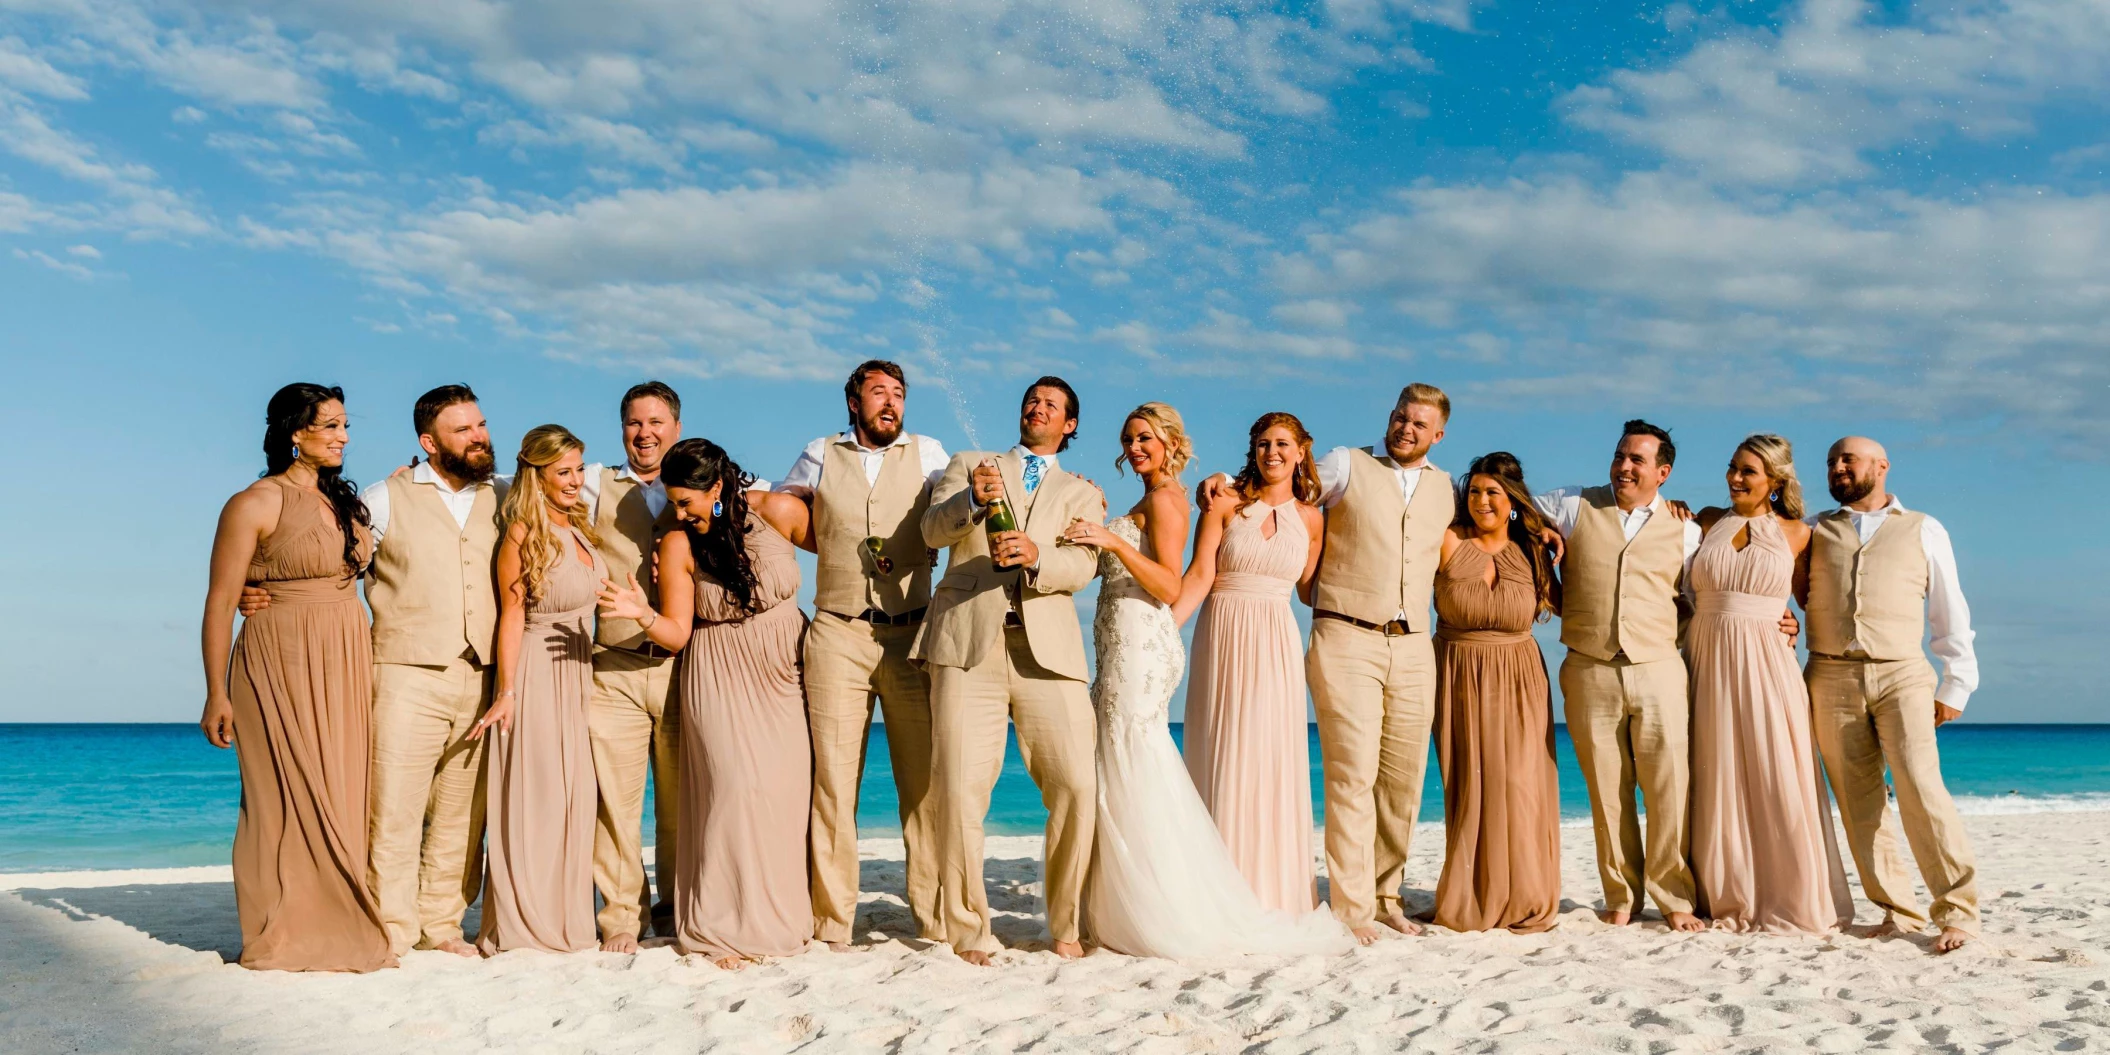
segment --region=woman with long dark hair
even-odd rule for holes
[[[654,610],[633,575],[624,586],[604,581],[599,598],[603,615],[639,621],[654,644],[681,652],[682,817],[673,867],[677,949],[709,958],[724,969],[739,969],[752,960],[801,952],[814,933],[806,860],[812,758],[799,656],[807,620],[795,601],[801,578],[793,547],[811,548],[808,507],[794,495],[749,490],[756,480],[711,441],[696,437],[676,443],[663,461],[661,479],[681,530],[667,533],[657,548],[661,608]]]
[[[1524,934],[1553,927],[1560,903],[1559,809],[1548,678],[1531,626],[1559,611],[1560,591],[1552,557],[1541,540],[1546,526],[1526,487],[1522,465],[1508,452],[1494,452],[1473,461],[1461,487],[1454,521],[1444,535],[1434,588],[1437,691],[1433,733],[1443,780],[1447,848],[1436,894],[1435,923],[1453,930],[1506,929]]]
[[[496,730],[485,756],[487,859],[478,948],[487,956],[518,949],[568,953],[596,947],[592,861],[597,795],[588,729],[596,590],[607,574],[585,496],[584,443],[559,424],[532,428],[522,439],[514,479],[500,510],[502,538],[495,560],[498,613],[495,690],[490,707],[468,735],[472,741]]]
[[[1309,588],[1319,560],[1324,522],[1316,504],[1320,494],[1310,434],[1294,415],[1265,413],[1250,427],[1247,459],[1228,492],[1215,498],[1201,516],[1175,616],[1182,621],[1199,607],[1194,637],[1193,673],[1187,698],[1185,754],[1187,767],[1234,860],[1264,907],[1302,916],[1316,907],[1304,648],[1292,608],[1292,594]]]
[[[233,850],[234,886],[243,939],[240,963],[252,969],[364,972],[396,964],[367,877],[367,812],[372,671],[369,624],[355,584],[372,552],[367,510],[342,470],[347,422],[342,389],[298,382],[278,390],[268,403],[263,477],[225,503],[215,535],[201,637],[207,694],[200,725],[209,743],[236,749],[242,792]],[[266,589],[272,603],[245,622],[237,638],[231,629],[244,583]]]

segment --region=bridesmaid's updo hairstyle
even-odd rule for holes
[[[1799,520],[1805,516],[1805,506],[1801,487],[1793,462],[1792,443],[1778,434],[1758,433],[1749,436],[1740,443],[1736,451],[1752,453],[1761,462],[1772,485],[1770,504],[1775,513],[1782,518]]]
[[[1123,419],[1122,428],[1125,433],[1127,421],[1141,420],[1150,426],[1165,446],[1168,471],[1176,478],[1193,459],[1193,445],[1184,427],[1183,419],[1176,409],[1164,402],[1152,401],[1139,406]],[[1129,467],[1125,453],[1117,456],[1114,463],[1118,473],[1125,473]]]
[[[330,401],[345,402],[342,388],[297,382],[280,388],[267,403],[267,426],[262,446],[267,459],[263,477],[283,475],[298,458],[293,436],[314,424],[321,406]],[[341,466],[318,467],[318,487],[331,506],[338,526],[344,537],[344,562],[349,574],[356,576],[361,570],[355,525],[370,525],[370,516],[354,482],[344,476]]]
[[[698,436],[677,442],[663,459],[660,478],[665,486],[704,491],[722,483],[717,512],[701,532],[691,523],[684,526],[698,570],[724,587],[743,611],[753,614],[759,611],[756,595],[758,579],[753,567],[746,536],[749,505],[745,496],[757,478],[743,470],[719,445]]]
[[[526,599],[531,603],[538,599],[550,573],[569,555],[570,540],[552,529],[540,470],[555,463],[572,451],[584,452],[585,444],[562,425],[546,424],[531,429],[524,435],[516,461],[516,472],[501,509],[502,525],[508,532],[517,524],[523,531],[521,543],[522,583]],[[566,518],[594,547],[600,544],[587,506],[583,501],[567,512]]]
[[[1313,439],[1297,417],[1287,412],[1269,412],[1260,416],[1249,429],[1249,441],[1245,464],[1232,483],[1240,495],[1238,509],[1242,511],[1258,500],[1265,486],[1257,464],[1256,447],[1262,435],[1270,429],[1278,426],[1287,429],[1297,444],[1302,456],[1292,476],[1292,492],[1295,500],[1307,504],[1316,505],[1322,492],[1312,451]]]
[[[1510,452],[1496,451],[1475,458],[1459,483],[1453,525],[1463,537],[1478,534],[1467,503],[1473,479],[1483,476],[1496,481],[1507,495],[1514,512],[1507,528],[1509,538],[1530,560],[1538,603],[1537,620],[1544,621],[1558,611],[1560,587],[1551,552],[1541,539],[1547,523],[1534,501],[1526,482],[1520,461]]]

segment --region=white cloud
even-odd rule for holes
[[[38,263],[50,269],[80,280],[88,280],[94,278],[94,273],[87,266],[57,259],[41,251],[24,249],[13,249],[13,256],[17,259]]]
[[[59,70],[31,52],[19,37],[0,38],[0,86],[11,87],[23,93],[54,99],[74,101],[88,99],[88,93],[82,81]]]
[[[1494,324],[1518,336],[1505,355],[1521,378],[1503,390],[1537,396],[1605,390],[1623,400],[1676,393],[1694,402],[1747,399],[1753,375],[1765,379],[1769,398],[1923,417],[1954,413],[2025,420],[2077,444],[2110,439],[2110,423],[2092,395],[2110,386],[2110,320],[2101,311],[2102,290],[2110,288],[2110,195],[2062,194],[2030,188],[1959,203],[1885,192],[1798,203],[1733,199],[1695,180],[1632,173],[1607,189],[1569,178],[1486,186],[1423,185],[1400,192],[1395,203],[1276,260],[1271,275],[1291,296],[1353,296],[1415,305],[1459,355],[1485,355],[1485,343],[1466,339]]]
[[[2030,108],[2057,97],[2086,98],[2110,88],[2110,5],[2069,0],[1978,0],[1952,8],[1915,8],[1903,23],[1868,0],[1803,0],[1778,31],[1744,28],[1700,43],[1661,69],[1615,71],[1600,84],[1577,87],[1562,103],[1569,121],[1644,146],[1716,179],[1772,185],[1861,178],[1873,173],[1869,152],[1910,142],[1920,147],[1951,134],[1994,140],[2014,138],[2031,128]]]
[[[74,256],[92,260],[101,260],[103,254],[92,245],[84,244],[78,244],[67,247],[66,252]]]

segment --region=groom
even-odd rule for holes
[[[1055,953],[1067,959],[1081,956],[1080,909],[1096,819],[1095,720],[1087,688],[1088,670],[1072,593],[1090,583],[1098,565],[1093,550],[1056,544],[1060,533],[1076,518],[1102,519],[1105,499],[1093,484],[1061,470],[1057,459],[1078,426],[1076,393],[1059,377],[1042,377],[1023,396],[1019,444],[1000,455],[971,451],[953,456],[920,523],[928,547],[950,549],[948,564],[909,656],[930,673],[932,821],[939,866],[935,938],[949,941],[964,961],[985,966],[1002,947],[992,933],[983,879],[983,821],[1005,757],[1007,715],[1016,728],[1021,756],[1047,807],[1044,896]],[[990,503],[1005,499],[1021,529],[988,536],[983,527]]]

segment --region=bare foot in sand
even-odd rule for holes
[[[477,949],[458,937],[441,943],[435,946],[435,950],[471,959],[480,958]]]
[[[1414,936],[1422,934],[1422,928],[1402,914],[1396,914],[1380,918],[1377,922],[1403,935]]]
[[[1707,924],[1690,912],[1668,912],[1665,919],[1672,930],[1683,932],[1698,932],[1707,929]]]
[[[852,946],[850,942],[827,941],[824,943],[831,952],[840,953],[846,953],[852,951]]]
[[[1973,939],[1973,935],[1959,928],[1945,926],[1936,939],[1933,946],[1936,952],[1946,954],[1962,947]]]
[[[722,970],[731,971],[738,971],[743,970],[749,965],[749,961],[742,957],[728,955],[713,961],[715,966]]]
[[[1884,920],[1859,931],[1860,936],[1869,939],[1886,939],[1898,936],[1905,933],[1893,919],[1886,917]]]
[[[1074,941],[1058,941],[1053,944],[1053,952],[1060,957],[1067,960],[1072,960],[1080,958],[1084,955],[1084,949],[1080,942]]]
[[[1598,915],[1601,921],[1612,926],[1626,926],[1631,920],[1631,913],[1627,910],[1607,910],[1599,910]]]
[[[1353,936],[1360,945],[1367,946],[1374,944],[1380,938],[1380,932],[1375,924],[1366,924],[1352,929]]]
[[[622,954],[635,954],[640,950],[636,935],[622,934],[606,936],[600,946],[603,952]]]
[[[959,958],[969,964],[981,967],[991,967],[991,957],[989,953],[977,950],[966,950],[958,953]]]

